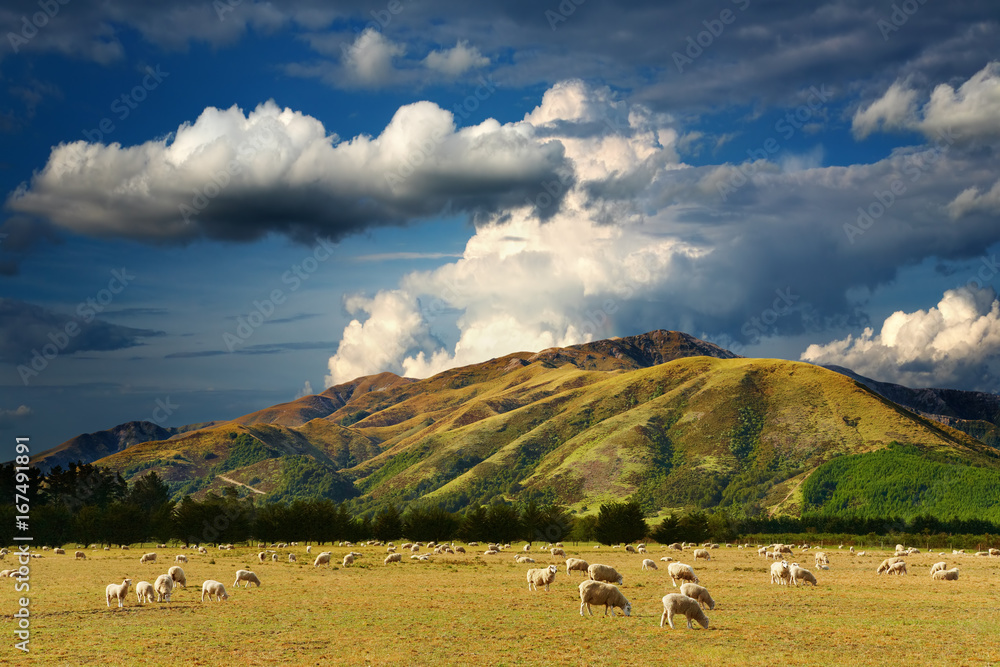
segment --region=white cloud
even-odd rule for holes
[[[343,65],[350,78],[359,85],[376,87],[388,84],[393,80],[395,70],[392,59],[405,54],[405,47],[388,39],[381,32],[369,27],[359,35],[353,44],[346,48],[344,55]]]
[[[24,420],[33,414],[33,410],[28,406],[23,404],[15,409],[0,409],[0,430],[6,430],[11,429],[19,422]]]
[[[885,320],[879,333],[868,327],[856,338],[852,336],[823,345],[810,345],[802,355],[802,360],[818,364],[843,366],[876,380],[894,382],[913,387],[962,387],[988,390],[995,388],[996,373],[1000,356],[1000,304],[993,290],[964,287],[947,291],[936,307],[911,313],[895,312]]]
[[[962,191],[947,207],[949,214],[955,220],[973,211],[983,211],[995,214],[1000,213],[1000,180],[998,180],[989,191],[982,192],[975,185]]]
[[[306,380],[302,389],[297,392],[294,398],[297,399],[312,395],[315,393],[311,385],[310,381]]]
[[[855,114],[852,121],[852,131],[856,137],[863,138],[878,130],[900,129],[915,121],[917,91],[907,87],[906,83],[898,81],[891,85],[884,95],[864,109],[859,109]]]
[[[490,63],[489,58],[484,57],[476,47],[470,47],[467,41],[460,39],[452,49],[436,50],[429,53],[423,62],[428,69],[434,70],[450,76],[457,76],[471,69],[484,67]]]

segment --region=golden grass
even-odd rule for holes
[[[909,557],[910,576],[876,576],[874,572],[885,551],[860,558],[833,547],[829,572],[814,567],[811,552],[796,558],[819,578],[819,588],[785,587],[769,584],[769,563],[754,552],[727,548],[712,550],[712,562],[694,562],[689,549],[679,558],[692,565],[717,602],[709,630],[660,629],[661,596],[674,591],[660,557],[671,553],[654,544],[649,556],[663,566],[659,571],[640,571],[642,556],[567,544],[567,554],[615,566],[626,578],[622,590],[634,605],[631,618],[581,617],[577,590],[582,574],[560,571],[550,591],[527,592],[525,570],[562,561],[534,551],[538,566],[514,564],[510,551],[497,556],[481,556],[481,547],[463,556],[433,556],[430,564],[410,561],[383,567],[384,547],[354,547],[364,554],[353,567],[313,568],[303,546],[291,548],[301,562],[288,564],[287,549],[279,550],[283,562],[256,564],[257,547],[201,555],[186,549],[188,588],[176,591],[172,602],[139,606],[132,590],[125,609],[106,608],[104,587],[126,576],[151,582],[169,567],[177,549],[87,550],[88,561],[74,561],[72,544],[66,556],[49,553],[31,563],[31,653],[26,662],[39,665],[121,664],[240,665],[399,664],[661,664],[680,661],[685,664],[878,665],[894,664],[974,665],[1000,662],[1000,614],[1000,559],[922,554]],[[231,598],[223,603],[200,603],[200,583],[209,578],[224,582]],[[939,559],[961,568],[958,582],[930,581],[927,568]],[[260,576],[263,586],[246,590],[231,587],[237,569],[248,565]],[[10,579],[0,596],[9,623],[18,596]],[[0,649],[0,663],[25,659],[13,646],[12,632]],[[148,550],[159,552],[159,564],[139,565],[139,555]],[[349,547],[328,547],[338,562]]]

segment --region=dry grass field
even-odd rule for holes
[[[684,655],[683,664],[876,665],[1000,665],[1000,558],[922,554],[907,557],[909,576],[877,576],[874,571],[886,552],[853,557],[847,550],[827,549],[832,561],[828,572],[815,567],[811,551],[795,558],[818,577],[819,587],[788,587],[769,584],[769,562],[752,550],[713,549],[711,562],[694,561],[690,549],[678,554],[653,544],[648,556],[662,566],[658,571],[640,571],[642,557],[594,545],[566,546],[567,555],[612,565],[624,575],[623,592],[632,603],[632,617],[580,617],[577,587],[583,573],[566,576],[563,559],[533,552],[537,565],[515,564],[512,557],[522,544],[497,556],[483,556],[481,546],[455,556],[432,556],[432,561],[383,565],[384,547],[354,547],[365,555],[347,569],[338,564],[349,547],[333,547],[334,564],[315,569],[303,546],[279,550],[280,562],[257,563],[255,547],[199,554],[191,550],[145,548],[160,555],[156,564],[139,564],[142,548],[109,551],[86,549],[87,561],[74,561],[72,544],[62,556],[49,551],[31,562],[31,654],[14,649],[12,616],[18,600],[13,579],[0,579],[0,601],[7,624],[0,662],[40,665],[123,664],[173,665],[486,664],[604,665],[673,663]],[[660,557],[669,554],[691,565],[717,602],[708,630],[687,630],[682,618],[676,629],[660,628],[661,596],[674,590]],[[187,589],[176,589],[171,603],[137,604],[133,585],[166,572],[176,553],[186,553]],[[550,591],[527,592],[525,571],[551,563],[562,566]],[[127,576],[134,580],[125,608],[106,608],[104,587]],[[200,584],[208,578],[223,581],[231,597],[222,603],[200,602]],[[959,581],[931,581],[928,567],[940,559],[961,569]],[[261,588],[234,589],[235,571],[248,565],[263,581]],[[287,563],[287,552],[297,553],[298,564]],[[13,567],[12,554],[0,566]]]

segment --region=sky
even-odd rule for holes
[[[663,329],[681,330],[744,355],[842,365],[880,381],[995,392],[1000,390],[1000,168],[1000,11],[993,2],[762,2],[755,0],[608,3],[595,0],[475,3],[423,0],[328,2],[37,0],[0,6],[0,454],[26,435],[37,453],[76,435],[139,419],[172,426],[231,418],[381,370],[418,377],[508,354]]]

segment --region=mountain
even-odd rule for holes
[[[934,460],[939,467],[916,466],[914,475],[931,475],[943,465],[978,471],[976,479],[989,480],[1000,471],[999,452],[967,434],[895,404],[858,381],[820,366],[781,360],[743,358],[683,333],[656,331],[645,335],[510,355],[414,381],[385,373],[358,379],[311,396],[163,440],[133,445],[97,461],[132,478],[154,469],[177,495],[198,495],[235,485],[266,500],[318,495],[350,502],[354,511],[368,511],[391,504],[430,502],[454,510],[499,499],[553,501],[587,513],[606,501],[635,496],[649,512],[720,506],[796,514],[805,509],[824,513],[843,497],[846,470],[877,470],[866,462],[901,444],[908,459]],[[803,496],[803,483],[818,470],[825,484]],[[859,456],[852,468],[832,465]],[[859,481],[866,493],[884,493]],[[933,512],[931,504],[910,509]]]

